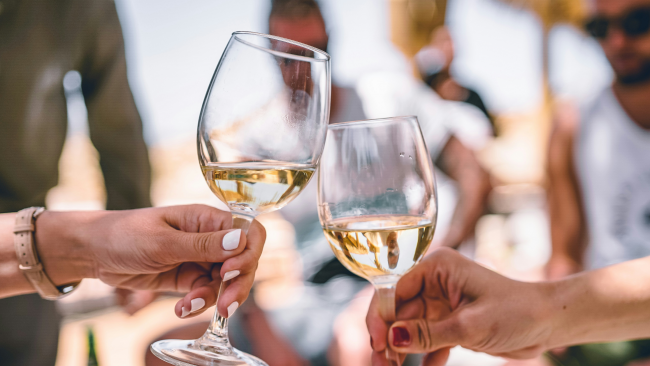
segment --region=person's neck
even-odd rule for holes
[[[616,98],[630,118],[640,127],[646,130],[650,130],[650,82],[637,85],[624,85],[617,81],[615,81],[612,86]]]

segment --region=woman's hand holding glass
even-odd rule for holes
[[[221,276],[229,272],[240,271],[218,303],[219,310],[227,313],[227,306],[234,301],[244,302],[252,285],[254,272],[264,244],[265,234],[264,228],[255,220],[251,226],[248,235],[242,235],[232,228],[232,214],[208,206],[192,205],[124,211],[69,212],[45,211],[36,221],[35,239],[39,256],[46,272],[57,286],[77,282],[84,278],[97,278],[110,285],[137,290],[171,291],[188,294],[176,305],[176,314],[180,317],[183,313],[182,308],[191,309],[192,301],[201,297],[205,306],[191,315],[198,314],[216,302]],[[6,281],[13,286],[4,286],[0,291],[0,297],[10,296],[33,291],[32,287],[18,270],[16,263],[9,263],[16,275]],[[2,232],[2,244],[6,243],[7,253],[14,256],[12,232],[13,214],[5,214],[0,221]]]
[[[220,313],[227,314],[229,305],[235,302],[244,303],[253,284],[254,272],[262,252],[265,236],[264,228],[256,221],[245,235],[240,229],[232,229],[232,214],[208,206],[196,205],[145,210],[111,212],[101,216],[97,223],[97,231],[88,238],[95,267],[95,276],[108,284],[118,287],[187,293],[177,304],[175,309],[177,316],[189,316],[189,310],[196,310],[190,315],[197,315],[216,302],[221,280],[228,273],[237,275],[231,279],[230,285],[222,295],[217,306]],[[193,309],[193,304],[204,304],[198,309]],[[106,235],[97,235],[102,229]]]
[[[498,356],[517,359],[533,358],[552,346],[551,334],[553,329],[552,310],[553,286],[547,283],[527,283],[511,280],[473,262],[452,249],[438,247],[410,272],[401,278],[396,288],[397,322],[387,324],[380,315],[380,300],[376,295],[372,302],[366,320],[372,340],[374,366],[389,365],[384,355],[388,348],[401,353],[425,353],[424,366],[445,366],[451,348],[459,345],[465,348]]]

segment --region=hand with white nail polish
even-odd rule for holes
[[[224,300],[220,302],[221,313],[232,313],[247,297],[252,285],[252,279],[265,239],[264,228],[257,221],[252,224],[247,235],[242,235],[241,229],[232,229],[232,217],[229,213],[207,206],[194,205],[125,211],[86,213],[90,227],[84,240],[89,261],[92,265],[85,277],[96,277],[108,284],[123,288],[188,293],[176,306],[176,315],[183,318],[198,315],[216,303],[218,293],[222,278],[232,283],[222,296]]]
[[[204,299],[200,298],[195,298],[190,301],[191,307],[189,310],[184,307],[182,307],[182,311],[181,318],[184,318],[193,313],[195,313],[200,310],[204,307],[206,303]]]
[[[39,215],[35,225],[35,241],[43,269],[56,287],[76,283],[85,278],[97,278],[108,284],[118,288],[119,301],[129,312],[133,313],[154,299],[155,294],[145,292],[142,299],[134,302],[131,290],[143,290],[187,293],[175,308],[176,316],[189,317],[199,314],[216,303],[222,278],[230,283],[219,299],[218,309],[221,314],[230,315],[245,301],[252,286],[255,272],[265,240],[265,230],[259,222],[253,221],[246,235],[242,235],[242,230],[232,228],[233,219],[231,213],[202,205],[181,206],[119,211],[54,212],[46,211]],[[12,230],[16,214],[0,214],[0,268],[9,268],[0,274],[0,298],[35,292],[34,288],[19,269],[14,247]]]
[[[227,233],[223,238],[222,241],[222,246],[224,250],[231,251],[237,249],[239,245],[241,234],[241,229],[237,229]]]

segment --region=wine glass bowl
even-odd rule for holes
[[[215,73],[203,106],[198,129],[198,152],[205,179],[212,190],[220,199],[229,205],[233,213],[250,216],[279,209],[290,202],[306,185],[312,176],[323,149],[329,116],[330,82],[330,70],[329,55],[315,48],[277,37],[247,32],[235,32]]]
[[[257,215],[280,209],[293,200],[309,182],[318,165],[324,146],[329,116],[330,92],[330,57],[324,51],[283,38],[251,32],[234,32],[226,47],[212,78],[202,106],[197,133],[198,156],[203,175],[212,192],[231,209],[234,227],[246,232],[252,221]],[[262,360],[233,348],[228,341],[227,319],[216,312],[205,334],[197,340],[163,340],[152,344],[151,349],[156,356],[173,365],[220,366],[266,366]]]
[[[326,237],[332,250],[341,263],[352,272],[369,280],[378,289],[381,315],[388,321],[395,321],[394,295],[396,284],[400,277],[416,265],[426,252],[432,240],[437,216],[437,198],[433,166],[416,117],[410,116],[334,124],[329,126],[328,136],[319,171],[318,190],[319,217]],[[396,355],[389,354],[389,359],[396,359]]]

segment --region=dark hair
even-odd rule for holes
[[[322,19],[322,15],[318,3],[314,0],[271,0],[271,10],[269,15],[269,19],[275,17],[292,20],[305,18],[312,15],[316,15]]]

